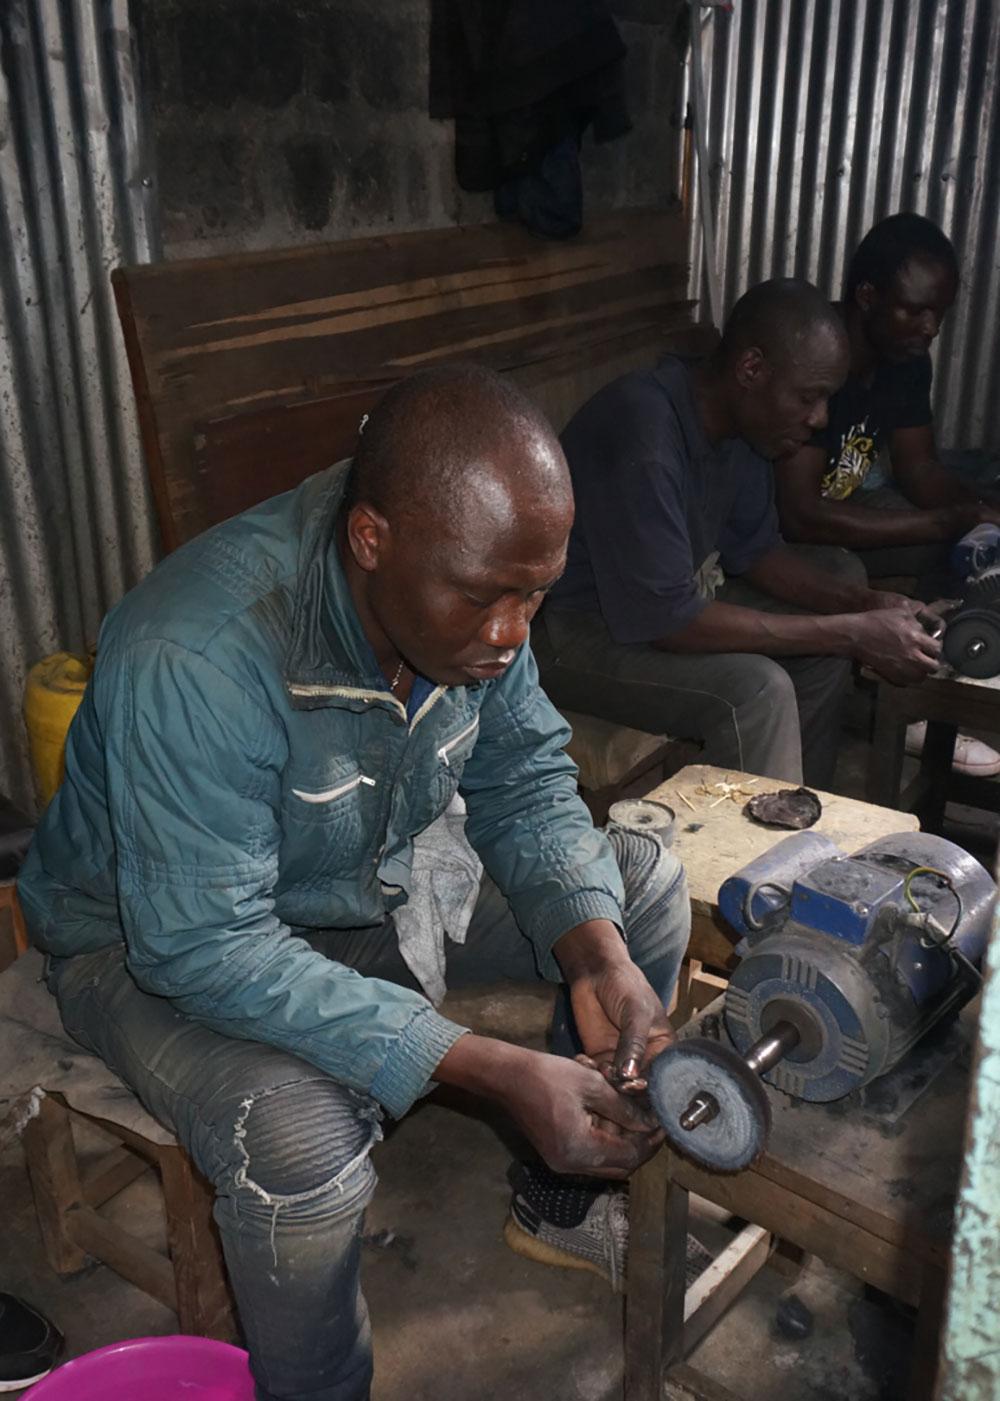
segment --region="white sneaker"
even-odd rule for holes
[[[1000,754],[985,743],[969,736],[959,734],[956,741],[952,767],[954,771],[969,776],[987,778],[1000,774]],[[926,736],[927,722],[916,722],[906,727],[905,750],[908,755],[919,757],[922,753]]]

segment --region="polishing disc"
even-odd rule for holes
[[[736,1173],[748,1168],[764,1149],[770,1127],[770,1110],[764,1086],[735,1050],[705,1038],[691,1037],[669,1047],[652,1063],[648,1075],[650,1101],[665,1132],[670,1148],[703,1168],[719,1173]],[[712,1096],[720,1108],[716,1116],[691,1130],[685,1130],[679,1121],[694,1098],[703,1092]]]

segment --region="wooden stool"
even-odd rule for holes
[[[176,1312],[181,1332],[231,1341],[237,1333],[220,1244],[212,1215],[213,1191],[179,1144],[158,1144],[110,1121],[72,1109],[60,1094],[45,1094],[36,1117],[27,1124],[22,1136],[38,1220],[48,1261],[59,1275],[78,1272],[91,1256]],[[98,1209],[152,1167],[159,1175],[164,1197],[169,1254],[161,1254],[101,1215]],[[73,1135],[73,1123],[95,1126],[119,1144],[85,1173],[81,1172]]]
[[[225,1340],[236,1337],[235,1317],[217,1231],[212,1215],[214,1193],[179,1143],[154,1141],[135,1129],[71,1107],[61,1093],[44,1090],[44,1078],[39,1077],[43,1091],[36,1115],[25,1124],[21,1136],[40,1229],[48,1261],[57,1274],[75,1274],[91,1256],[176,1312],[181,1332]],[[158,1174],[163,1193],[169,1254],[158,1252],[100,1214],[100,1208],[152,1167]],[[78,1159],[73,1124],[95,1127],[118,1144],[83,1171]],[[28,951],[23,921],[12,883],[9,898],[0,908],[9,912],[19,953]]]

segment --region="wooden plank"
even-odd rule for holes
[[[83,1201],[70,1120],[65,1108],[46,1095],[41,1100],[38,1114],[25,1125],[22,1138],[38,1221],[48,1262],[56,1273],[69,1274],[81,1270],[86,1264],[86,1255],[69,1230],[68,1215]]]
[[[79,1205],[67,1214],[66,1227],[70,1238],[80,1249],[115,1271],[128,1281],[176,1312],[177,1300],[173,1270],[169,1260],[121,1228],[111,1224],[90,1207]]]
[[[229,1340],[236,1335],[235,1314],[230,1297],[220,1241],[212,1213],[214,1193],[207,1181],[196,1172],[187,1153],[179,1147],[161,1149],[158,1164],[163,1186],[170,1251],[176,1289],[178,1319],[183,1332]]]
[[[671,1180],[671,1160],[668,1154],[660,1151],[629,1180],[629,1250],[625,1332],[625,1401],[660,1401],[667,1368],[683,1354],[688,1193]]]
[[[939,1369],[949,1276],[949,1269],[934,1269],[929,1267],[924,1269],[910,1373],[908,1391],[908,1401],[933,1401]]]
[[[766,1229],[753,1223],[743,1228],[689,1288],[685,1297],[683,1350],[685,1356],[691,1353],[704,1336],[711,1330],[740,1295],[746,1286],[767,1262],[772,1249],[772,1236]]]
[[[102,1156],[81,1179],[83,1201],[96,1210],[150,1169],[150,1163],[126,1148],[119,1147]]]
[[[727,800],[712,807],[715,799],[699,793],[696,789],[727,779],[736,784],[753,776],[705,765],[689,765],[647,796],[671,805],[677,815],[674,849],[686,868],[693,915],[701,915],[714,923],[717,912],[717,894],[722,881],[791,834],[755,823],[742,813],[743,802]],[[819,792],[824,812],[811,830],[825,834],[847,853],[891,833],[918,830],[916,817],[835,794]],[[752,784],[752,792],[773,792],[789,785],[762,776]],[[698,953],[703,961],[712,963],[716,960]]]
[[[206,427],[235,414],[384,387],[417,366],[468,356],[542,386],[549,360],[564,409],[573,378],[565,363],[569,351],[581,362],[608,363],[610,379],[622,358],[642,347],[651,363],[670,329],[691,323],[686,290],[686,241],[683,223],[676,215],[635,211],[594,220],[580,238],[563,245],[546,244],[509,225],[443,230],[121,270],[113,275],[161,528],[168,549],[219,519],[224,488],[210,502],[204,494],[205,441],[199,471],[194,436],[211,437]],[[341,454],[328,451],[314,466],[327,465]]]
[[[893,1296],[913,1304],[918,1303],[920,1269],[913,1252],[871,1234],[859,1226],[762,1176],[755,1168],[731,1178],[702,1172],[686,1161],[674,1157],[672,1170],[675,1180],[687,1190],[730,1210],[733,1214],[758,1225]]]

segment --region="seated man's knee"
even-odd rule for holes
[[[375,1173],[368,1159],[369,1150],[378,1135],[378,1112],[374,1103],[325,1077],[304,1079],[255,1095],[250,1091],[242,1102],[234,1127],[234,1141],[242,1164],[237,1173],[237,1184],[273,1197],[289,1197],[320,1192],[327,1185],[344,1197],[344,1206],[360,1192],[370,1195]]]
[[[690,936],[690,903],[685,873],[679,858],[655,836],[619,828],[612,824],[607,830],[622,876],[625,893],[625,917],[629,947],[637,962],[665,954],[673,949],[685,950]],[[641,947],[642,957],[637,956]]]
[[[798,712],[795,687],[790,675],[778,661],[762,655],[748,655],[742,659],[740,686],[734,689],[731,699],[738,716],[753,710],[765,710],[779,720],[783,717],[797,719]]]

